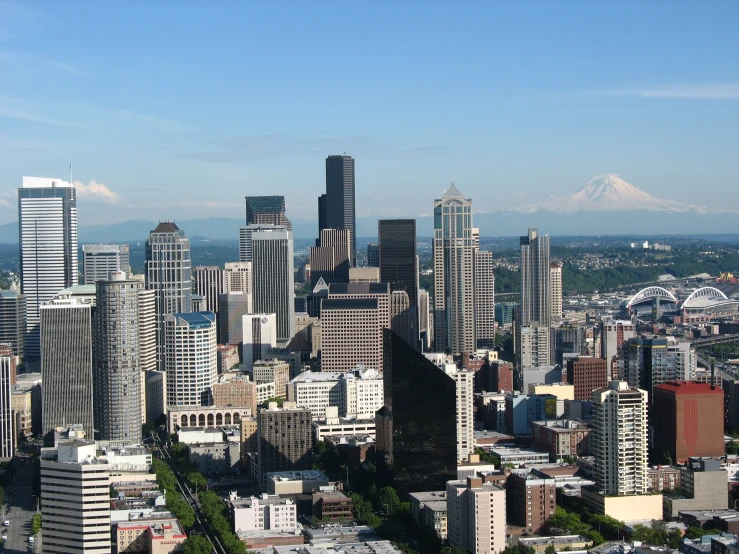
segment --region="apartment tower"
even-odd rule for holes
[[[12,404],[12,393],[16,380],[16,358],[11,347],[0,345],[0,459],[13,459],[15,452],[16,439],[15,422],[15,414]]]
[[[474,304],[474,253],[475,249],[472,228],[472,201],[465,199],[453,184],[441,198],[434,201],[434,237],[433,244],[435,289],[434,294],[434,310],[435,348],[436,352],[469,353],[476,350]]]
[[[146,371],[157,368],[151,361],[150,352],[140,350],[150,346],[154,339],[152,326],[153,312],[143,304],[151,304],[152,298],[140,280],[128,279],[124,272],[113,272],[110,279],[98,281],[93,331],[93,369],[95,426],[100,433],[100,439],[120,442],[124,444],[141,444],[141,422],[145,417],[145,385]],[[148,317],[149,321],[141,320]]]
[[[475,324],[476,342],[477,348],[493,348],[495,344],[495,280],[493,270],[493,255],[491,251],[475,250],[474,257],[474,280]]]
[[[594,429],[591,435],[591,446],[595,455],[595,470],[597,481],[605,496],[619,496],[645,494],[648,489],[647,473],[648,465],[648,395],[646,391],[631,387],[624,381],[611,381],[607,387],[595,390],[592,394],[592,421]]]
[[[562,283],[562,264],[557,262],[550,262],[550,279],[551,301],[552,313],[551,317],[553,321],[557,321],[563,317]]]
[[[37,359],[41,356],[40,335],[40,307],[52,299],[59,290],[78,284],[78,249],[76,191],[72,184],[62,180],[33,177],[23,177],[23,186],[18,189],[20,270],[21,290],[25,297],[27,305],[25,355],[28,359]]]

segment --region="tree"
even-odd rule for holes
[[[545,554],[556,554],[556,550],[554,546],[553,545],[549,545],[545,550]]]
[[[42,516],[39,514],[33,514],[31,522],[31,535],[35,535],[41,530],[42,524]]]
[[[213,549],[212,545],[208,539],[202,535],[198,534],[191,534],[183,543],[183,552],[186,554],[211,554]]]
[[[389,486],[384,486],[378,492],[376,502],[375,504],[378,510],[382,509],[387,515],[392,515],[399,511],[400,505],[400,500],[395,489]]]
[[[270,402],[275,402],[281,407],[285,399],[273,397],[269,398],[262,403],[262,407],[267,408],[268,408]]]
[[[209,484],[207,480],[200,472],[192,472],[187,475],[187,479],[190,484],[196,489],[196,493],[200,489],[205,487]]]
[[[445,546],[440,550],[440,554],[468,554],[468,552],[464,549],[453,546]]]
[[[697,539],[702,537],[706,535],[719,535],[723,532],[716,529],[704,529],[699,527],[689,526],[686,532],[686,537],[692,539]]]

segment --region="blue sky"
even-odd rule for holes
[[[432,202],[453,180],[480,212],[532,203],[546,196],[570,194],[598,174],[615,173],[652,195],[739,211],[739,2],[600,1],[484,2],[341,2],[337,1],[253,2],[236,1],[0,2],[0,223],[16,220],[15,193],[23,174],[66,178],[72,160],[75,180],[82,182],[79,202],[81,225],[135,219],[163,219],[243,215],[244,194],[285,194],[290,218],[315,219],[316,197],[323,189],[325,155],[346,152],[357,158],[357,215],[412,216],[430,212]]]

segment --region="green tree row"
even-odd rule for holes
[[[195,513],[179,492],[176,477],[168,465],[161,460],[154,458],[152,462],[152,470],[156,475],[160,489],[166,493],[166,508],[178,518],[185,529],[191,530],[195,523]]]
[[[232,530],[226,506],[221,497],[212,491],[206,490],[198,494],[201,510],[224,548],[228,554],[247,554],[246,546]]]

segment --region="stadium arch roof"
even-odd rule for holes
[[[631,306],[656,297],[671,301],[677,304],[677,298],[671,293],[662,287],[654,286],[650,286],[641,290],[628,300],[628,302],[625,301],[621,304],[626,308],[630,308]]]
[[[736,312],[739,305],[739,300],[728,298],[723,292],[716,288],[712,287],[703,287],[696,290],[687,297],[681,305],[681,309],[687,312],[694,313],[732,313]]]

